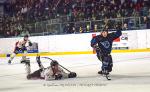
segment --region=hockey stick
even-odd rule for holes
[[[71,73],[72,72],[63,66],[59,64],[59,66]],[[40,57],[43,58],[48,59],[52,61],[54,60],[48,57]]]

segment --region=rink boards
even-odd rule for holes
[[[96,54],[92,51],[85,51],[81,52],[48,52],[34,53],[28,53],[27,56],[35,56],[39,55],[42,56],[51,56],[64,55],[75,55],[88,54]],[[130,53],[143,52],[150,52],[150,49],[133,49],[131,50],[112,50],[112,53]],[[0,54],[0,57],[10,57],[10,54]],[[24,54],[19,54],[16,56],[21,56]]]
[[[90,45],[90,40],[91,42],[92,37],[101,34],[98,32],[94,33],[89,33],[77,34],[59,35],[40,36],[36,36],[30,37],[31,42],[37,43],[38,44],[38,54],[42,55],[66,55],[85,54],[93,54],[93,50]],[[128,31],[123,31],[123,32],[122,36],[115,40],[114,39],[113,48],[115,50],[111,51],[114,53],[118,53],[135,52],[150,52],[150,44],[150,30],[136,30],[130,31],[130,30]],[[0,41],[0,57],[8,57],[13,52],[15,44],[15,42],[22,38],[20,37],[16,37],[18,38],[1,38]],[[36,56],[37,54],[37,53],[31,53],[27,55],[30,56]],[[18,54],[18,56],[21,56],[23,54]]]

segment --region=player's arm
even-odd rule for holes
[[[58,72],[55,73],[55,75],[53,70],[49,68],[49,69],[46,70],[44,74],[45,78],[46,81],[53,80],[61,79],[62,75],[61,73],[63,71],[61,70]]]
[[[121,36],[122,35],[122,31],[121,27],[117,27],[116,30],[117,31],[110,34],[110,35],[112,38],[114,40]]]
[[[96,37],[93,37],[91,41],[91,47],[95,48],[97,44],[97,42]]]
[[[91,47],[95,50],[99,50],[100,49],[98,45],[97,36],[95,37],[93,37],[91,41]]]
[[[28,42],[29,46],[32,46],[32,43],[29,39]]]

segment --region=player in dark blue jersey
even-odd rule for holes
[[[111,55],[112,46],[113,40],[114,40],[122,35],[121,29],[122,28],[118,27],[116,28],[116,32],[108,33],[108,30],[106,29],[103,30],[100,35],[98,35],[94,37],[93,38],[91,41],[91,47],[92,47],[96,50],[97,56],[100,61],[102,61],[102,65],[101,69],[103,69],[97,73],[101,74],[105,74],[103,73],[108,74],[112,71],[113,63]]]

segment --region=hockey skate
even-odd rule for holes
[[[26,60],[22,60],[21,62],[22,64],[26,64],[26,65],[30,66],[30,60],[28,59]]]
[[[8,64],[11,64],[11,60],[8,60]]]
[[[101,70],[102,76],[106,77],[107,80],[111,80],[110,75],[109,77],[109,72],[107,70],[103,70],[102,72]]]
[[[105,73],[102,71],[98,71],[98,75],[99,74],[103,75]],[[106,74],[109,75],[109,72]]]

